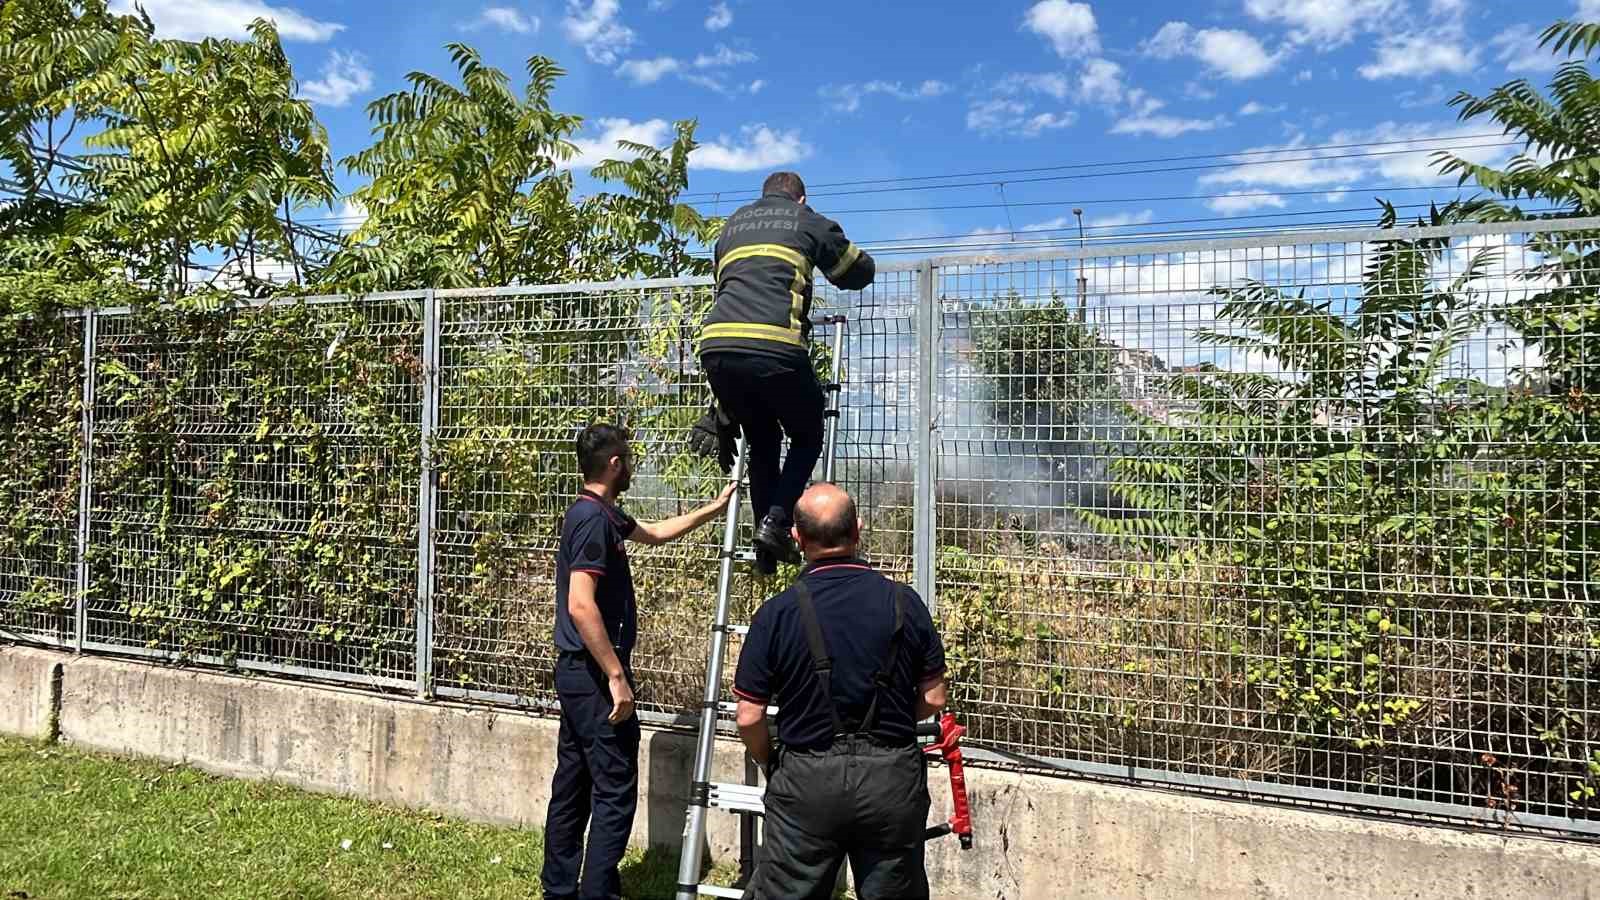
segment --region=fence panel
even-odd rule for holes
[[[711,400],[695,355],[699,324],[712,299],[709,279],[682,279],[568,287],[439,292],[442,324],[437,466],[439,482],[434,676],[441,694],[529,705],[552,703],[554,568],[561,519],[579,484],[573,441],[582,424],[592,421],[622,422],[633,432],[637,471],[622,503],[638,519],[659,519],[688,511],[718,493],[724,475],[687,449],[688,433]],[[837,309],[853,315],[845,334],[846,371],[839,479],[855,489],[887,566],[904,573],[910,562],[909,452],[911,349],[909,330],[910,275],[888,272],[872,290],[847,296],[819,289],[815,316]],[[718,530],[710,526],[679,543],[659,548],[629,547],[640,604],[640,634],[633,657],[639,709],[658,721],[697,709],[716,587]],[[757,604],[788,582],[740,573],[735,589],[736,618],[747,621]],[[814,359],[825,374],[832,326],[819,325],[813,332]],[[750,509],[740,509],[745,545],[749,543]]]
[[[0,638],[12,637],[53,646],[73,646],[81,449],[80,424],[84,319],[57,315],[30,320],[14,319],[15,333],[7,336],[17,350],[4,364],[5,374],[0,380],[0,405],[7,413],[0,425],[0,463],[7,472],[0,523]]]
[[[1383,241],[1377,233],[1318,241],[1237,242],[998,260],[940,260],[937,287],[941,309],[937,542],[940,612],[961,707],[977,744],[1029,758],[1086,763],[1102,772],[1140,771],[1366,797],[1356,802],[1586,819],[1600,768],[1600,709],[1589,698],[1600,635],[1593,610],[1600,503],[1600,452],[1592,441],[1600,341],[1600,233],[1447,228],[1421,240]]]
[[[98,316],[86,647],[312,675],[324,678],[394,686],[413,683],[422,357],[422,295],[264,305],[225,310],[162,308],[102,312]]]
[[[1600,832],[1600,709],[1592,698],[1600,650],[1593,584],[1600,583],[1600,219],[1326,233],[938,260],[883,268],[868,291],[843,293],[819,283],[816,315],[846,315],[839,479],[861,504],[868,555],[887,572],[923,587],[946,639],[956,705],[983,759],[1504,825]],[[634,431],[638,471],[623,503],[640,519],[674,516],[716,494],[724,476],[685,445],[709,399],[693,348],[711,283],[692,278],[317,299],[238,308],[109,310],[36,328],[0,439],[13,486],[0,536],[0,637],[70,645],[80,496],[87,496],[85,648],[279,671],[518,705],[549,705],[557,529],[578,482],[572,439],[587,420],[616,420]],[[639,707],[651,721],[672,721],[698,706],[715,585],[718,528],[668,547],[632,549],[640,602]],[[733,619],[743,621],[794,572],[737,578]],[[90,460],[79,454],[80,397],[92,393]],[[819,326],[811,343],[823,373],[833,326]],[[92,373],[81,371],[86,322],[95,353]]]

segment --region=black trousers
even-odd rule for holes
[[[640,728],[637,715],[613,727],[607,720],[613,706],[606,676],[586,654],[561,653],[555,667],[555,683],[561,706],[556,768],[546,820],[544,861],[541,877],[545,898],[621,898],[618,866],[627,847],[637,805]]]
[[[750,489],[755,525],[774,508],[780,509],[786,524],[792,520],[793,507],[805,489],[823,449],[826,402],[821,387],[809,363],[758,354],[718,351],[705,354],[701,361],[711,388],[727,416],[741,427],[747,440]],[[791,445],[780,469],[780,456],[785,433]]]
[[[790,900],[794,898],[831,899],[843,860],[849,858],[859,900],[924,900],[930,896],[924,861],[924,836],[930,804],[923,752],[915,746],[892,749],[862,737],[837,738],[829,750],[815,753],[783,752],[765,793],[765,828],[760,862],[743,896],[757,900]]]

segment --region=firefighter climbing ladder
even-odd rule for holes
[[[741,860],[747,877],[754,848],[754,820],[763,810],[763,788],[758,784],[754,765],[746,760],[744,783],[714,783],[710,781],[719,713],[731,713],[737,705],[721,700],[720,691],[729,635],[748,633],[748,626],[728,622],[735,561],[753,562],[754,553],[738,551],[739,511],[742,501],[746,464],[745,441],[742,433],[738,440],[732,477],[737,487],[727,506],[720,559],[720,571],[699,726],[698,741],[680,861],[678,900],[693,900],[698,896],[740,898],[743,891],[699,883],[707,813],[713,806],[741,815]],[[845,316],[833,316],[817,322],[832,326],[832,370],[827,390],[827,433],[824,454],[824,481],[834,479],[842,386]]]

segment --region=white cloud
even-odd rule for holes
[[[747,87],[747,92],[753,95],[759,93],[766,85],[766,80],[758,79],[749,84]]]
[[[1209,119],[1184,118],[1164,115],[1136,115],[1121,119],[1114,124],[1111,130],[1111,134],[1149,135],[1160,138],[1174,138],[1190,132],[1201,132],[1214,130],[1230,124],[1222,115]]]
[[[975,238],[991,238],[995,236],[1028,233],[1042,233],[1066,231],[1076,233],[1078,226],[1077,218],[1070,216],[1061,216],[1049,220],[1025,225],[1020,228],[1013,229],[1008,226],[998,226],[974,229],[969,235]],[[1139,212],[1125,213],[1114,213],[1099,217],[1086,213],[1083,221],[1084,229],[1090,231],[1107,230],[1148,223],[1154,219],[1154,211],[1147,209]],[[991,243],[991,241],[968,241],[968,243]]]
[[[1049,40],[1059,56],[1068,58],[1097,53],[1099,49],[1097,26],[1093,11],[1089,4],[1064,0],[1043,0],[1030,8],[1025,16],[1024,25],[1027,29]]]
[[[841,113],[853,113],[859,110],[863,99],[874,94],[887,95],[903,101],[923,100],[941,96],[950,90],[949,84],[935,80],[927,80],[909,87],[898,81],[892,82],[876,80],[861,85],[851,84],[825,87],[819,90],[819,94],[830,101],[831,108]]]
[[[580,0],[568,0],[566,17],[562,21],[563,31],[569,40],[583,47],[588,59],[602,65],[611,65],[632,46],[635,38],[634,32],[619,20],[619,0],[593,0],[587,5]]]
[[[355,232],[365,224],[368,218],[369,214],[364,205],[353,199],[345,199],[335,216],[334,230],[346,234]]]
[[[1466,12],[1469,0],[1430,0],[1429,12],[1431,16],[1438,18],[1459,16]]]
[[[1237,113],[1241,116],[1250,116],[1281,112],[1285,109],[1285,105],[1271,106],[1267,106],[1257,101],[1252,100],[1243,105]]]
[[[1147,116],[1164,107],[1165,102],[1149,95],[1141,89],[1134,88],[1126,92],[1126,105],[1128,113],[1134,116]]]
[[[1109,105],[1119,102],[1122,98],[1125,90],[1122,80],[1122,68],[1117,64],[1108,60],[1095,58],[1086,63],[1081,74],[1079,84],[1079,96],[1086,101]]]
[[[706,28],[711,31],[720,31],[730,26],[733,22],[733,13],[726,2],[720,2],[712,5],[710,13],[704,23]]]
[[[1581,58],[1574,53],[1564,58],[1555,55],[1550,48],[1539,46],[1539,30],[1529,25],[1512,25],[1506,27],[1489,42],[1499,49],[1495,58],[1503,63],[1508,71],[1515,73],[1537,73],[1554,71],[1567,60]],[[1600,0],[1593,0],[1597,4],[1596,17],[1600,21]]]
[[[1142,46],[1147,54],[1164,60],[1187,55],[1203,62],[1211,74],[1232,80],[1247,80],[1259,77],[1273,71],[1284,58],[1285,52],[1269,53],[1255,37],[1243,31],[1224,29],[1195,29],[1186,22],[1175,21],[1167,23]]]
[[[1275,194],[1240,192],[1230,192],[1225,195],[1212,198],[1207,204],[1212,210],[1223,215],[1234,215],[1262,208],[1284,208],[1287,204],[1284,198]]]
[[[688,83],[703,87],[726,96],[731,94],[730,88],[717,76],[695,73],[686,73],[681,75],[682,79]]]
[[[463,30],[475,30],[487,27],[519,34],[526,34],[537,32],[542,24],[539,18],[526,15],[513,7],[486,7],[477,18],[465,23],[460,26]]]
[[[373,74],[359,54],[334,50],[322,69],[320,78],[301,84],[300,95],[318,105],[334,107],[344,106],[357,95],[369,90],[373,83]]]
[[[1307,189],[1330,188],[1381,180],[1401,185],[1434,184],[1441,179],[1432,160],[1434,151],[1450,147],[1452,139],[1463,139],[1481,132],[1479,125],[1463,124],[1386,122],[1369,129],[1338,131],[1317,145],[1382,144],[1386,155],[1363,158],[1350,157],[1347,150],[1310,150],[1303,135],[1285,144],[1248,148],[1261,156],[1257,159],[1199,177],[1199,185],[1238,185],[1274,189]],[[1501,146],[1454,150],[1458,155],[1484,164],[1499,165],[1511,154]]]
[[[1069,127],[1076,122],[1076,113],[1068,111],[1058,113],[1048,112],[1033,114],[1028,104],[1009,98],[997,98],[973,104],[969,109],[966,120],[968,129],[987,134],[999,134],[1028,137],[1037,137],[1044,132]]]
[[[1246,0],[1245,7],[1247,13],[1260,21],[1287,25],[1291,28],[1290,39],[1297,44],[1313,44],[1322,49],[1336,47],[1350,41],[1358,32],[1376,30],[1392,24],[1391,17],[1403,11],[1403,0]]]
[[[690,155],[689,167],[717,171],[744,172],[777,168],[808,158],[813,151],[801,138],[798,131],[780,132],[762,124],[746,126],[741,130],[741,142],[735,142],[724,136],[713,142],[703,144]]]
[[[739,172],[776,168],[805,159],[811,155],[813,149],[804,142],[796,131],[779,132],[763,124],[743,127],[739,141],[726,136],[701,144],[691,155],[689,165],[693,169]],[[671,124],[660,118],[636,123],[626,119],[599,119],[599,135],[575,139],[580,154],[562,165],[569,168],[588,169],[609,158],[625,159],[633,156],[617,146],[620,140],[661,147],[671,141]]]
[[[269,5],[258,0],[137,0],[137,5],[149,13],[160,37],[184,40],[200,40],[207,37],[242,39],[248,38],[248,26],[256,17],[274,21],[281,38],[286,41],[326,42],[347,26],[341,24],[316,20],[294,9]],[[119,15],[137,15],[135,0],[115,0],[110,6],[110,12]]]
[[[608,159],[629,159],[633,155],[618,147],[618,142],[625,141],[662,147],[670,139],[671,127],[667,120],[653,119],[636,123],[622,118],[601,118],[596,121],[601,133],[594,137],[579,137],[572,141],[578,151],[574,157],[561,165],[566,168],[587,170]]]
[[[1209,101],[1214,99],[1218,96],[1216,91],[1197,82],[1192,81],[1185,84],[1184,89],[1184,96],[1188,98],[1204,101]]]
[[[721,67],[728,67],[758,60],[757,54],[746,51],[736,51],[723,44],[718,43],[713,54],[698,54],[694,61],[694,66],[701,69]]]
[[[1575,18],[1582,21],[1591,22],[1600,22],[1600,0],[1579,0]]]
[[[1297,84],[1313,80],[1314,74],[1311,69],[1303,69],[1292,78],[1292,83]]]
[[[1374,80],[1393,77],[1434,76],[1441,74],[1463,74],[1472,71],[1478,63],[1478,48],[1465,46],[1463,33],[1457,28],[1447,28],[1428,32],[1417,32],[1387,35],[1382,38],[1377,47],[1377,59],[1359,68],[1360,75],[1369,80]]]
[[[1019,130],[1022,135],[1029,137],[1034,137],[1046,131],[1069,127],[1076,122],[1077,116],[1075,112],[1069,111],[1061,113],[1053,113],[1047,112],[1034,115],[1025,121]]]
[[[646,85],[655,83],[667,75],[677,72],[681,69],[681,62],[668,56],[649,60],[630,60],[623,63],[617,70],[617,74],[627,78],[640,85]]]
[[[1019,73],[1006,76],[994,87],[998,93],[1011,94],[1030,92],[1048,95],[1058,100],[1065,100],[1072,92],[1072,82],[1067,76],[1057,73]]]

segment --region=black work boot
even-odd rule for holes
[[[801,556],[789,532],[787,524],[778,507],[774,507],[774,511],[769,513],[763,519],[755,533],[754,541],[758,554],[764,549],[774,559],[781,562],[796,563],[801,562]]]
[[[770,552],[758,544],[754,550],[755,557],[754,566],[756,573],[764,577],[775,575],[777,570],[777,561]]]

